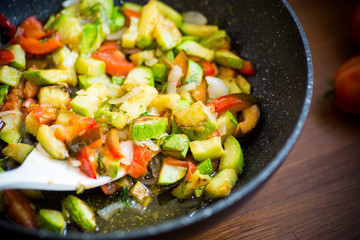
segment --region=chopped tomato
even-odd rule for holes
[[[32,98],[36,97],[40,89],[40,86],[31,81],[27,81],[25,84],[24,93],[26,98]]]
[[[207,92],[207,84],[205,79],[203,79],[199,86],[198,86],[192,94],[192,96],[196,101],[200,101],[204,103],[206,102]]]
[[[119,159],[123,157],[124,157],[121,152],[120,145],[120,140],[118,131],[116,129],[112,129],[107,133],[106,138],[106,145],[114,159]]]
[[[140,18],[141,16],[141,12],[136,11],[129,9],[126,9],[122,10],[122,11],[124,15],[125,15],[127,19],[130,19],[132,17]]]
[[[220,137],[221,136],[218,130],[217,130],[211,134],[207,139],[209,139],[215,137]]]
[[[39,124],[44,124],[49,125],[55,121],[56,121],[57,117],[57,109],[54,107],[50,106],[34,105],[36,106],[31,105],[30,108],[31,110],[29,111],[33,112],[33,115]]]
[[[238,112],[253,105],[253,104],[257,102],[257,99],[251,95],[242,93],[237,93],[235,94],[231,94],[219,97],[210,102],[206,105],[212,113],[216,113],[220,114],[226,111],[227,110],[235,112]]]
[[[24,96],[24,95],[23,91],[19,88],[18,88],[19,86],[15,88],[11,88],[8,95],[7,94],[6,100],[4,104],[1,109],[1,111],[12,110],[21,110],[22,103]]]
[[[95,179],[97,178],[96,173],[96,161],[94,156],[93,149],[88,146],[85,146],[78,152],[77,157],[77,158],[81,163],[80,169],[89,177]]]
[[[0,66],[3,65],[11,63],[14,59],[14,55],[8,50],[4,49],[0,49]]]
[[[182,75],[185,76],[187,72],[188,64],[188,58],[185,51],[183,49],[182,51],[178,53],[178,54],[173,61],[173,65],[176,65],[181,68],[182,72]],[[177,86],[180,86],[181,84],[181,77],[177,84]]]
[[[192,177],[193,173],[197,170],[197,168],[192,162],[188,161],[187,162],[187,169],[188,169],[185,179],[185,181],[190,181],[188,180]]]
[[[54,134],[57,138],[65,142],[65,143],[69,143],[71,140],[77,136],[82,134],[93,127],[97,125],[97,123],[94,119],[90,118],[87,118],[79,116],[76,116],[69,121],[70,126],[61,126],[55,129]]]
[[[249,75],[255,75],[255,73],[253,69],[252,63],[249,61],[244,61],[243,64],[242,68],[237,70],[239,71],[239,72],[245,75],[251,76]]]
[[[36,18],[34,16],[30,16],[22,22],[19,26],[20,29],[21,27],[24,31],[23,35],[28,38],[31,38],[39,40],[47,36],[46,32],[44,31],[42,23]]]
[[[54,38],[49,38],[49,39],[45,41],[41,41],[33,38],[27,38],[23,36],[19,36],[19,43],[21,46],[25,51],[34,55],[43,55],[51,52],[58,48],[63,46],[62,43]]]
[[[190,60],[197,62],[202,68],[204,76],[215,76],[215,69],[212,64],[208,61],[199,57],[191,56],[190,55]]]
[[[127,168],[127,172],[131,177],[136,178],[137,178],[146,173],[148,163],[154,155],[154,153],[145,146],[139,145],[134,145],[133,154],[133,159],[131,163]]]
[[[17,30],[16,29],[12,23],[5,17],[3,13],[1,13],[0,16],[0,29],[2,29],[9,38],[10,39],[12,39],[15,35]]]
[[[104,61],[106,65],[106,72],[111,75],[118,76],[126,76],[134,66],[134,63],[127,61],[124,54],[120,52],[120,50],[116,47],[115,49],[114,43],[106,43],[106,44],[102,46],[99,50],[92,55],[92,58],[99,60]]]
[[[5,209],[9,217],[17,223],[28,229],[36,229],[36,215],[35,206],[31,204],[31,203],[20,191],[11,189],[4,189],[2,193]]]

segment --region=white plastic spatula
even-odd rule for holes
[[[17,169],[1,172],[0,173],[0,189],[27,189],[50,190],[60,191],[77,190],[80,186],[89,189],[105,184],[122,177],[126,174],[123,168],[120,168],[116,178],[111,178],[107,176],[100,176],[96,179],[89,178],[77,168],[70,165],[69,160],[60,160],[51,158],[45,151],[40,144],[27,156],[27,157],[23,163]]]

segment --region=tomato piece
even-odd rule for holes
[[[28,229],[32,230],[36,228],[36,216],[35,207],[31,203],[19,190],[6,189],[2,191],[3,200],[6,211],[9,217],[19,224],[23,226]]]
[[[238,112],[253,105],[253,104],[257,102],[257,99],[251,95],[242,93],[237,93],[235,94],[231,94],[219,97],[210,102],[206,105],[212,113],[216,113],[220,114],[228,110],[234,112]]]
[[[137,163],[133,161],[132,162],[127,168],[126,171],[131,177],[136,178],[137,178],[145,174],[147,170],[147,167]]]
[[[207,139],[209,139],[215,137],[220,137],[221,136],[218,130],[217,130],[211,134]]]
[[[74,156],[75,155],[85,146],[88,146],[93,148],[92,144],[100,140],[100,148],[102,145],[102,143],[100,127],[96,124],[95,126],[87,130],[83,133],[82,134],[75,137],[67,144],[67,150],[68,148],[70,154]]]
[[[49,38],[48,40],[44,41],[40,41],[36,39],[32,38],[27,38],[23,36],[19,36],[19,43],[21,46],[25,51],[34,55],[43,55],[51,52],[58,48],[63,46],[62,43],[54,38]]]
[[[244,61],[243,64],[242,68],[237,70],[239,71],[239,72],[245,75],[252,76],[250,75],[255,75],[255,73],[253,69],[252,63],[249,61]]]
[[[193,173],[197,170],[197,168],[192,162],[188,161],[187,162],[187,169],[188,169],[187,173],[185,177],[185,181],[190,181],[188,180],[192,177]]]
[[[46,32],[44,31],[42,23],[36,18],[34,16],[30,16],[22,22],[19,26],[20,29],[21,27],[24,31],[23,35],[28,38],[31,38],[39,40],[47,36]]]
[[[183,50],[181,51],[180,51],[173,61],[173,65],[176,65],[180,67],[182,71],[182,75],[185,76],[187,72],[188,64],[188,58],[185,51]],[[181,85],[181,78],[177,84],[177,87]]]
[[[190,55],[189,59],[198,63],[201,67],[203,71],[204,76],[215,76],[215,69],[212,64],[208,61],[199,57],[191,56]]]
[[[0,16],[0,27],[5,33],[9,38],[10,39],[12,39],[15,35],[17,30],[16,29],[14,25],[7,19],[3,13],[1,13]]]
[[[3,65],[11,63],[14,59],[15,58],[13,54],[8,50],[4,49],[0,49],[0,66]]]
[[[23,101],[24,95],[23,91],[19,88],[18,88],[20,84],[15,88],[12,88],[6,98],[6,100],[4,104],[1,109],[1,111],[12,110],[21,110],[22,103]]]
[[[151,160],[154,155],[154,153],[145,146],[139,145],[134,145],[133,152],[133,159],[131,163],[127,168],[127,172],[131,177],[136,178],[137,178],[146,173],[147,169],[148,162]]]
[[[40,89],[40,86],[31,81],[27,81],[25,84],[24,93],[26,98],[33,98],[37,96]]]
[[[334,76],[334,84],[335,96],[334,103],[337,108],[345,112],[353,114],[360,114],[360,56],[352,58],[339,67]]]
[[[127,19],[130,19],[132,17],[140,18],[141,16],[141,12],[136,11],[129,9],[125,9],[121,11],[123,12],[123,13]]]
[[[113,43],[106,43],[108,44],[103,45],[99,50],[92,55],[92,58],[99,60],[104,61],[106,65],[106,72],[111,75],[118,76],[126,76],[135,65],[131,62],[127,61],[124,54],[120,52],[116,46],[116,49]]]
[[[54,134],[57,138],[63,141],[67,144],[68,143],[77,136],[83,134],[83,133],[97,125],[97,123],[94,119],[90,118],[87,118],[79,116],[75,116],[74,118],[70,119],[69,124],[71,125],[64,127],[59,127],[55,129]]]
[[[81,171],[85,173],[88,177],[95,179],[97,178],[96,173],[96,161],[93,153],[93,149],[88,146],[84,146],[78,153],[76,158],[81,162],[81,166],[80,167]]]
[[[188,161],[177,160],[169,157],[168,157],[164,159],[165,163],[169,165],[177,166],[187,168],[188,166]]]
[[[106,145],[114,159],[119,159],[124,157],[121,152],[120,145],[120,139],[118,131],[116,129],[112,129],[107,133],[106,138]]]

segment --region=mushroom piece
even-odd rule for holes
[[[234,134],[236,138],[241,138],[249,134],[254,128],[258,122],[260,117],[260,110],[258,104],[255,104],[243,110],[241,115],[240,115],[238,120],[239,122]]]

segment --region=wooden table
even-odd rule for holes
[[[360,239],[360,117],[350,116],[342,113],[333,108],[331,102],[323,97],[324,93],[330,88],[329,82],[338,66],[347,59],[359,53],[350,35],[349,22],[349,17],[356,1],[316,0],[288,0],[301,22],[308,38],[312,54],[314,69],[314,91],[309,116],[299,139],[292,151],[281,166],[261,190],[231,216],[221,224],[193,238],[194,240],[207,239],[324,239]]]

